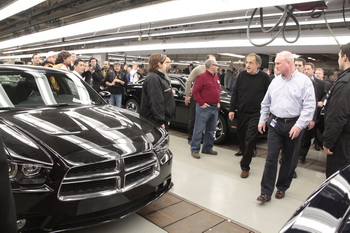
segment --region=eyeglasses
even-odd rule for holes
[[[219,67],[219,65],[217,64],[211,64],[217,67]]]

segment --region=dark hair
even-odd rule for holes
[[[298,57],[300,58],[295,58],[294,62],[297,61],[301,61],[304,67],[306,63],[306,60],[304,58]]]
[[[167,56],[162,54],[152,54],[149,58],[149,64],[148,71],[151,72],[157,71],[158,67],[158,63],[162,63],[162,65],[165,61]]]
[[[96,63],[98,63],[98,60],[96,58],[92,57],[91,57],[88,62],[91,63],[92,60],[96,60]]]
[[[34,56],[39,55],[38,53],[34,53],[32,56],[32,58],[33,60]]]
[[[74,66],[78,65],[80,63],[78,62],[82,62],[84,61],[80,59],[76,59],[74,62]]]
[[[56,64],[64,63],[64,60],[71,56],[71,54],[67,51],[62,51],[57,55]]]
[[[344,54],[348,57],[349,61],[350,59],[350,43],[348,43],[346,44],[341,46],[340,49],[340,53],[343,58]]]
[[[315,67],[313,63],[309,62],[305,63],[305,66],[308,65],[310,65],[313,70],[315,69]]]

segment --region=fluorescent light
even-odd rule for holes
[[[0,21],[21,12],[26,10],[32,7],[45,1],[46,0],[18,0],[0,10]]]
[[[146,6],[120,12],[92,19],[69,25],[54,29],[44,31],[13,39],[1,42],[0,43],[0,49],[8,48],[56,39],[60,38],[80,35],[90,33],[95,33],[98,27],[98,31],[102,31],[133,25],[143,24],[151,22],[156,22],[164,20],[169,20],[178,19],[184,17],[189,17],[224,12],[230,12],[247,9],[263,7],[296,3],[309,2],[318,1],[316,0],[276,0],[264,1],[258,0],[242,1],[238,5],[236,1],[218,0],[209,7],[200,0],[175,0]],[[139,17],[130,17],[130,15],[136,15]],[[104,23],[106,22],[114,22],[112,23]]]
[[[234,54],[230,53],[218,53],[219,55],[228,56],[241,58],[245,58],[245,56],[241,55]]]
[[[129,52],[140,52],[145,51],[150,53],[159,52],[165,50],[169,50],[169,51],[178,49],[182,50],[199,49],[222,48],[238,48],[249,48],[254,47],[248,40],[244,39],[231,39],[229,40],[219,40],[197,41],[190,42],[166,43],[140,44],[126,46],[106,47],[97,48],[91,49],[85,49],[75,50],[69,51],[78,54],[92,54],[105,53],[122,52],[120,53]],[[302,46],[324,46],[328,48],[331,46],[336,46],[338,49],[338,45],[333,37],[313,36],[315,37],[302,37],[296,42],[292,44],[285,42],[283,38],[279,38],[275,39],[272,43],[265,47],[269,47],[273,46],[282,48],[278,52],[284,50],[288,50],[289,47],[295,47],[302,48]],[[338,40],[340,44],[346,44],[350,40],[350,36],[337,36],[337,40]],[[15,55],[11,56],[1,56],[0,59],[24,58],[31,57],[31,55]],[[260,38],[254,40],[258,43],[263,43],[271,38]],[[47,53],[41,53],[40,56],[45,56]],[[256,51],[261,50],[261,48],[255,48],[259,50]]]

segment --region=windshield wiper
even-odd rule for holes
[[[0,107],[0,110],[8,110],[13,109],[13,107]]]

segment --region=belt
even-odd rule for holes
[[[283,122],[286,123],[294,122],[298,120],[299,116],[298,116],[291,118],[281,118],[276,116],[272,114],[272,117],[275,119]]]
[[[207,103],[209,106],[213,107],[217,107],[217,104],[213,104]]]

